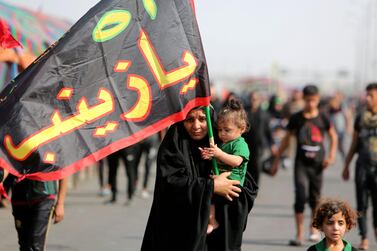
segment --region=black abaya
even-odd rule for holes
[[[141,249],[143,251],[173,251],[240,250],[243,230],[246,226],[247,216],[252,207],[256,194],[256,184],[247,179],[239,198],[228,203],[224,199],[220,198],[217,203],[216,219],[220,222],[219,228],[209,235],[206,234],[214,181],[210,178],[211,162],[201,159],[198,147],[208,145],[208,137],[201,141],[195,141],[190,138],[181,122],[172,126],[167,133],[160,147],[157,162],[157,174],[153,202]]]

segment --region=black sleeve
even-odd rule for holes
[[[322,114],[322,119],[324,123],[324,126],[326,131],[329,131],[332,126],[333,126],[329,118],[329,115],[325,113]]]
[[[359,132],[361,128],[360,122],[361,120],[361,114],[358,114],[355,119],[354,126],[354,130],[357,132]]]
[[[292,115],[289,120],[287,127],[288,130],[292,132],[292,131],[296,131],[297,130],[300,117],[299,118],[300,114],[299,113],[295,113],[297,114]]]

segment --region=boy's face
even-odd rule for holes
[[[326,218],[323,223],[322,226],[322,230],[328,240],[334,243],[341,241],[346,231],[347,227],[346,221],[344,215],[341,213],[343,212],[339,212],[335,214],[330,218]]]
[[[313,111],[317,109],[320,101],[320,97],[319,94],[315,94],[317,95],[304,96],[305,106],[305,110],[308,111]]]
[[[243,132],[243,130],[230,121],[223,120],[218,123],[218,135],[220,139],[223,143],[226,143],[235,139],[241,136]]]
[[[377,91],[376,89],[372,89],[372,90],[367,91],[367,103],[368,109],[373,109],[377,108]]]

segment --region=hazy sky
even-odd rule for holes
[[[354,71],[357,32],[365,10],[365,0],[232,0],[196,0],[197,15],[209,68],[211,74],[249,73],[258,74],[269,72],[272,62],[290,70],[307,70],[332,71],[342,69]],[[34,9],[39,9],[46,13],[66,18],[75,21],[84,14],[87,10],[99,1],[95,0],[7,0],[7,2],[28,7]]]

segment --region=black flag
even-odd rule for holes
[[[41,180],[60,179],[120,149],[135,143],[162,129],[185,118],[189,110],[196,106],[204,106],[209,104],[208,73],[192,2],[188,0],[102,0],[85,15],[56,43],[52,46],[1,92],[0,99],[1,131],[0,166],[5,168],[18,177]]]

